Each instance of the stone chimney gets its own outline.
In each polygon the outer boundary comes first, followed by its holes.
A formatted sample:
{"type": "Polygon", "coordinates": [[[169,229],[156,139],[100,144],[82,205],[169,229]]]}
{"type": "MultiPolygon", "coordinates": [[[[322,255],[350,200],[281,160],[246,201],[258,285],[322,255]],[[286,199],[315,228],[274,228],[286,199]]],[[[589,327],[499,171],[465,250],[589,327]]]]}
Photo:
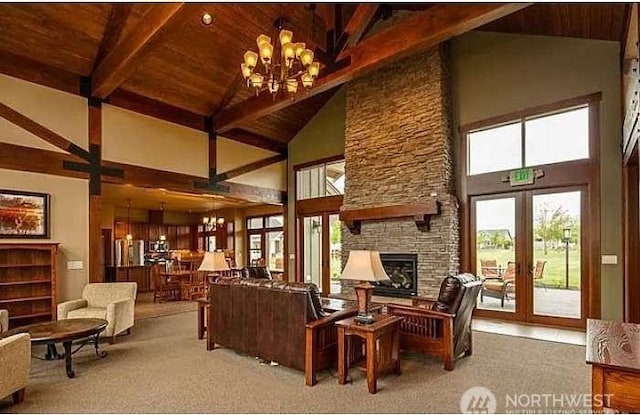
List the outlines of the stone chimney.
{"type": "Polygon", "coordinates": [[[389,253],[414,253],[418,255],[418,294],[437,295],[442,278],[459,271],[459,227],[457,199],[455,195],[449,86],[449,60],[445,46],[440,46],[384,67],[365,77],[354,80],[347,85],[345,158],[346,182],[343,210],[417,203],[438,199],[442,214],[432,217],[429,231],[419,231],[412,217],[362,222],[360,235],[354,235],[343,226],[342,252],[344,265],[351,249],[369,249],[389,253]]]}

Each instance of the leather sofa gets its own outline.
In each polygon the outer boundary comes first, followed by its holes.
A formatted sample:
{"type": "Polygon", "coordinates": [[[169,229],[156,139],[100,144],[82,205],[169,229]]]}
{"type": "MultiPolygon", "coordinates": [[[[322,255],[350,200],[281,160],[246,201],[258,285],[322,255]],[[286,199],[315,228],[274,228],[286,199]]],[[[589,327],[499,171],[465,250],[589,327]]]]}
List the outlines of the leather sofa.
{"type": "Polygon", "coordinates": [[[134,311],[137,289],[137,282],[119,282],[117,283],[91,283],[84,286],[81,299],[69,301],[58,304],[57,314],[59,320],[74,318],[101,318],[107,320],[108,324],[103,335],[108,338],[111,343],[115,342],[116,335],[125,331],[130,332],[130,328],[134,326],[134,311]]]}
{"type": "Polygon", "coordinates": [[[337,332],[334,322],[357,314],[356,308],[330,313],[322,308],[319,291],[314,284],[281,282],[266,279],[244,278],[229,278],[221,277],[210,284],[209,293],[210,303],[207,336],[207,350],[213,350],[216,344],[250,356],[254,356],[292,368],[305,371],[305,383],[310,386],[316,384],[316,372],[336,365],[337,358],[337,332]]]}
{"type": "Polygon", "coordinates": [[[472,355],[472,313],[475,308],[477,298],[482,287],[482,281],[470,274],[462,274],[457,276],[449,276],[443,280],[437,300],[418,296],[413,299],[413,306],[408,306],[396,304],[388,304],[387,309],[389,314],[406,317],[400,324],[400,349],[420,352],[443,358],[445,370],[453,370],[453,362],[462,355],[468,356],[472,355]]]}
{"type": "MultiPolygon", "coordinates": [[[[9,337],[0,339],[0,381],[0,399],[5,397],[11,395],[15,404],[22,402],[24,398],[25,389],[28,383],[31,363],[31,344],[29,334],[19,334],[9,337]]],[[[8,330],[8,314],[7,310],[0,310],[0,334],[8,330]]]]}

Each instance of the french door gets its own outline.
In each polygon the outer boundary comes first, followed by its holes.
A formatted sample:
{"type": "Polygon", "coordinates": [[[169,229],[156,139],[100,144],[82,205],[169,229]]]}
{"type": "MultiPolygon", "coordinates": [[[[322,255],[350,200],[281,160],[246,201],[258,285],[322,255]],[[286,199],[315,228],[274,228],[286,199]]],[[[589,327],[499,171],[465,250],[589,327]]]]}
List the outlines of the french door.
{"type": "Polygon", "coordinates": [[[341,235],[342,225],[337,212],[324,212],[318,214],[299,216],[299,236],[300,242],[302,281],[316,284],[323,296],[340,293],[341,255],[341,235]]]}
{"type": "Polygon", "coordinates": [[[586,213],[586,187],[576,186],[541,190],[519,191],[471,198],[471,265],[474,273],[484,279],[484,285],[477,304],[477,314],[482,316],[535,323],[579,327],[584,327],[588,300],[588,289],[586,243],[589,239],[586,213]]]}

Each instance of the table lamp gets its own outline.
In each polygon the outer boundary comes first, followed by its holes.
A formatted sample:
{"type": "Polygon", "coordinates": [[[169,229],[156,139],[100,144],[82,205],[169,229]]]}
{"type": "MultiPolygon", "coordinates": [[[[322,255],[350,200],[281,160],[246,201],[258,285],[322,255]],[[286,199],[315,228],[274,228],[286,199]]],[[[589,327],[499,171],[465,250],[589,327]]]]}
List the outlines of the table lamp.
{"type": "Polygon", "coordinates": [[[199,271],[218,273],[219,272],[228,272],[230,269],[226,260],[224,252],[220,251],[213,252],[205,252],[203,260],[198,270],[199,271]]]}
{"type": "Polygon", "coordinates": [[[376,281],[390,280],[384,269],[378,251],[354,250],[350,251],[347,263],[342,273],[341,279],[362,281],[354,287],[356,293],[358,304],[358,314],[354,319],[356,323],[363,324],[370,324],[374,322],[374,317],[368,312],[374,286],[369,282],[376,281]]]}

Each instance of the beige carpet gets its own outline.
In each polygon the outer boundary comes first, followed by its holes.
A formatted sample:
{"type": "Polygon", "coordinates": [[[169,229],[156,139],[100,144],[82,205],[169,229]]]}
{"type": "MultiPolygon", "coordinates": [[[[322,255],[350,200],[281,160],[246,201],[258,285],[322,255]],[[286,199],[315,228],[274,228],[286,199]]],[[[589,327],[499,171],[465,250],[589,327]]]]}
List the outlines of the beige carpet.
{"type": "Polygon", "coordinates": [[[391,375],[379,381],[379,394],[371,395],[366,392],[366,381],[359,371],[352,371],[354,383],[343,386],[338,385],[334,373],[322,372],[318,386],[306,387],[303,382],[303,373],[286,368],[261,365],[252,357],[242,356],[224,348],[206,352],[204,340],[198,341],[196,337],[196,313],[184,313],[176,315],[138,321],[131,335],[112,346],[104,345],[109,354],[104,360],[97,359],[90,349],[79,352],[75,359],[76,379],[66,379],[63,361],[49,362],[33,360],[31,379],[23,405],[11,406],[9,400],[0,401],[0,412],[169,412],[182,413],[205,412],[410,412],[459,412],[459,399],[468,387],[480,385],[490,388],[497,398],[499,410],[504,410],[505,394],[524,393],[553,394],[572,393],[588,393],[590,389],[590,372],[584,361],[584,347],[482,333],[475,334],[475,355],[459,362],[453,372],[445,372],[438,361],[413,355],[404,357],[402,376],[391,375]]]}
{"type": "Polygon", "coordinates": [[[173,315],[197,310],[197,303],[192,301],[173,301],[158,303],[154,303],[153,298],[153,293],[141,293],[137,295],[135,310],[135,321],[150,318],[173,315]]]}

